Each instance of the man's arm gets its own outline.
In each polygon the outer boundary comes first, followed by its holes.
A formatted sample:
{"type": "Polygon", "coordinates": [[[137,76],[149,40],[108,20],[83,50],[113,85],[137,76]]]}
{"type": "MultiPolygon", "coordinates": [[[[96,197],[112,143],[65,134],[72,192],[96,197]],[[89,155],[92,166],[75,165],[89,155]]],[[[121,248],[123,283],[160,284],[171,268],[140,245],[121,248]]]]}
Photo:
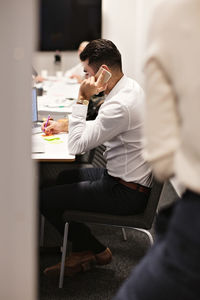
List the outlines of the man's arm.
{"type": "Polygon", "coordinates": [[[179,121],[176,106],[176,96],[170,81],[159,62],[155,58],[150,58],[145,65],[146,89],[146,108],[145,131],[146,140],[145,157],[151,164],[156,177],[161,180],[168,178],[173,175],[173,167],[174,153],[178,146],[179,142],[179,121]]]}
{"type": "Polygon", "coordinates": [[[72,114],[69,120],[69,127],[68,146],[70,153],[74,154],[78,154],[87,151],[96,147],[111,139],[116,136],[121,132],[128,130],[129,118],[129,114],[127,109],[116,101],[115,103],[112,102],[105,105],[107,106],[100,110],[96,119],[92,121],[86,121],[87,109],[86,105],[74,105],[72,109],[72,114]]]}

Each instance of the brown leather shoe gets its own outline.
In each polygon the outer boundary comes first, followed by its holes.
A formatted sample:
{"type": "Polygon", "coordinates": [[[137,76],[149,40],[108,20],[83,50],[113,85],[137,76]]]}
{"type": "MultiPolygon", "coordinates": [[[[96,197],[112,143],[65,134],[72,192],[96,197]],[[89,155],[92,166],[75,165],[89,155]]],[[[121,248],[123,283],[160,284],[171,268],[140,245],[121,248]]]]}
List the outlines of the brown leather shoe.
{"type": "MultiPolygon", "coordinates": [[[[92,268],[96,263],[96,259],[94,254],[90,251],[84,251],[82,252],[73,252],[67,259],[66,257],[65,265],[64,276],[73,276],[77,273],[82,272],[84,272],[92,268]]],[[[45,275],[52,276],[58,276],[60,273],[60,268],[61,264],[59,263],[55,265],[45,269],[44,272],[45,275]]]]}
{"type": "MultiPolygon", "coordinates": [[[[77,252],[73,252],[67,259],[66,257],[65,265],[64,276],[73,276],[78,273],[81,272],[85,272],[89,270],[95,265],[105,265],[110,263],[112,259],[112,254],[109,248],[106,248],[106,250],[100,253],[95,255],[93,252],[89,251],[77,252]]],[[[45,269],[43,274],[50,276],[58,276],[60,273],[60,263],[45,269]]]]}
{"type": "Polygon", "coordinates": [[[99,265],[105,265],[110,263],[112,259],[112,254],[109,248],[107,248],[102,252],[100,253],[95,255],[96,260],[96,264],[99,265]]]}

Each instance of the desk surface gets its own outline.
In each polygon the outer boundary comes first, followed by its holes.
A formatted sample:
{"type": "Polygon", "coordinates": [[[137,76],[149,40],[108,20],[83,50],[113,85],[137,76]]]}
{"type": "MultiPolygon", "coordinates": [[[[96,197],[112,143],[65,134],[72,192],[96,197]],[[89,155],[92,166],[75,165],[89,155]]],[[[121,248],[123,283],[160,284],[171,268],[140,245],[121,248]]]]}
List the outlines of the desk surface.
{"type": "Polygon", "coordinates": [[[75,157],[74,155],[70,155],[68,149],[68,134],[64,133],[56,134],[58,135],[48,136],[42,136],[45,134],[41,133],[40,134],[36,134],[32,135],[32,158],[35,160],[49,162],[47,161],[54,162],[60,162],[58,161],[67,162],[71,162],[75,161],[75,157]]]}

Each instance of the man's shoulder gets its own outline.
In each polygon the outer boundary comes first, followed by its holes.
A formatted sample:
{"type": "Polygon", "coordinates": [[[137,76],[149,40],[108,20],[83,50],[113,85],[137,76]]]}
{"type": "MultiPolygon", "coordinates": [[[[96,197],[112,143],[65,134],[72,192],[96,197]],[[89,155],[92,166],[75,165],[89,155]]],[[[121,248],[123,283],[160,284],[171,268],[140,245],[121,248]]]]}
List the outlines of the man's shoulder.
{"type": "Polygon", "coordinates": [[[129,77],[127,77],[127,84],[124,88],[124,90],[122,87],[121,92],[122,93],[126,93],[128,97],[128,98],[132,99],[132,101],[137,98],[141,98],[142,97],[143,99],[144,95],[144,91],[143,89],[137,81],[129,77]]]}
{"type": "Polygon", "coordinates": [[[134,79],[129,77],[125,76],[124,85],[122,85],[120,91],[119,89],[118,94],[126,92],[131,94],[132,93],[139,93],[143,92],[143,90],[139,83],[134,79]]]}
{"type": "Polygon", "coordinates": [[[114,94],[106,101],[105,102],[102,108],[106,108],[105,109],[109,106],[110,107],[114,104],[119,110],[121,106],[121,110],[132,110],[143,103],[144,99],[144,92],[142,88],[137,81],[129,77],[125,77],[123,83],[115,94],[114,94]]]}

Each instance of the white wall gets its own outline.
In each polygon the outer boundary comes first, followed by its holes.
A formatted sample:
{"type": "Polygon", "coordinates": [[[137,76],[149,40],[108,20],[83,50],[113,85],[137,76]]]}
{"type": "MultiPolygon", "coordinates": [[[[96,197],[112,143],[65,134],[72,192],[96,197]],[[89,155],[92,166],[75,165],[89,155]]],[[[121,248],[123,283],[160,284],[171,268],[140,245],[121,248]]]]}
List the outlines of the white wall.
{"type": "MultiPolygon", "coordinates": [[[[45,52],[35,51],[33,57],[33,65],[39,74],[41,73],[41,70],[48,70],[48,74],[51,75],[55,75],[57,70],[57,66],[54,63],[54,56],[55,52],[45,52]]],[[[59,67],[61,71],[65,72],[68,69],[72,67],[80,62],[76,51],[64,51],[62,52],[61,53],[62,61],[60,67],[59,67]]]]}
{"type": "Polygon", "coordinates": [[[130,77],[134,77],[135,73],[135,57],[136,51],[135,53],[136,33],[135,35],[136,29],[136,24],[135,20],[136,16],[136,1],[132,0],[121,1],[111,0],[103,0],[102,5],[102,37],[113,41],[121,52],[124,72],[130,77]]]}
{"type": "Polygon", "coordinates": [[[103,37],[112,40],[116,44],[120,51],[122,55],[123,61],[123,65],[124,73],[132,78],[136,79],[143,86],[143,78],[142,69],[145,56],[145,45],[146,35],[148,28],[149,20],[151,16],[152,10],[154,6],[159,0],[118,0],[120,1],[112,0],[103,0],[102,6],[103,12],[103,37]]]}
{"type": "Polygon", "coordinates": [[[5,300],[32,300],[36,299],[36,270],[37,262],[35,258],[36,248],[36,230],[35,226],[36,222],[36,200],[33,183],[33,178],[34,170],[31,158],[31,58],[33,43],[33,24],[34,0],[22,0],[18,1],[8,0],[2,0],[0,12],[0,34],[1,38],[0,51],[0,62],[1,70],[0,74],[1,108],[0,126],[1,130],[0,165],[1,169],[0,176],[0,201],[1,205],[0,212],[0,299],[5,300]]]}

